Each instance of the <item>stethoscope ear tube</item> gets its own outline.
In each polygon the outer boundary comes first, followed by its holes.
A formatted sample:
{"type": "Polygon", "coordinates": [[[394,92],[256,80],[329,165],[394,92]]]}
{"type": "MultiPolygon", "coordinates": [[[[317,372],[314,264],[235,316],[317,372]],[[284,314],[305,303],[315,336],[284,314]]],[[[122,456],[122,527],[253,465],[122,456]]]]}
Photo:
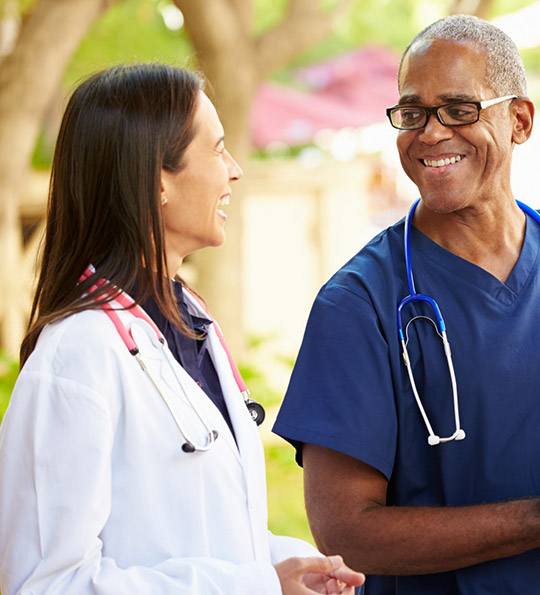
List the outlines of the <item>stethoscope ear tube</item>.
{"type": "MultiPolygon", "coordinates": [[[[143,370],[149,378],[166,405],[174,419],[178,429],[186,442],[182,445],[182,450],[186,453],[192,453],[196,451],[204,452],[209,450],[214,444],[218,436],[217,431],[209,427],[193,402],[188,392],[184,388],[182,380],[178,375],[170,356],[165,347],[165,342],[160,340],[158,343],[161,347],[162,352],[169,366],[176,378],[184,396],[206,430],[207,434],[204,444],[195,444],[195,442],[189,439],[187,432],[182,423],[177,413],[173,404],[168,397],[166,393],[162,391],[154,376],[150,371],[138,353],[135,357],[143,370]]],[[[138,322],[135,319],[134,323],[138,322]]]]}
{"type": "Polygon", "coordinates": [[[402,354],[413,393],[425,425],[428,431],[428,445],[433,446],[454,440],[463,440],[466,435],[460,424],[459,407],[457,385],[449,342],[447,338],[446,327],[441,311],[437,303],[432,297],[417,293],[415,288],[412,268],[410,239],[412,218],[420,200],[419,198],[411,207],[406,217],[404,233],[404,251],[406,272],[409,295],[401,300],[397,307],[397,322],[398,334],[402,349],[402,354]],[[436,326],[439,335],[442,340],[451,382],[455,427],[454,433],[446,438],[436,435],[431,425],[417,389],[407,348],[407,333],[403,331],[402,311],[405,306],[414,302],[423,302],[428,304],[432,309],[436,319],[436,326]]]}

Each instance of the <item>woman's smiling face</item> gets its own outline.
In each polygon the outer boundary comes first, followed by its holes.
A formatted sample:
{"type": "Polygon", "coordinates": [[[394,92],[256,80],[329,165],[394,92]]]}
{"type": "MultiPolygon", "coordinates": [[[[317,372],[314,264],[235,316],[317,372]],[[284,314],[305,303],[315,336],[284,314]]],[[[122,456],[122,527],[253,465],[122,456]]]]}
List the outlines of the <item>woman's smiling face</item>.
{"type": "Polygon", "coordinates": [[[225,222],[227,218],[221,207],[228,204],[231,192],[230,183],[242,177],[242,170],[225,148],[223,128],[213,104],[202,91],[199,96],[194,118],[194,137],[187,149],[183,159],[185,165],[177,172],[162,171],[161,176],[164,226],[166,251],[171,273],[175,272],[186,255],[204,247],[221,245],[225,240],[225,222]]]}

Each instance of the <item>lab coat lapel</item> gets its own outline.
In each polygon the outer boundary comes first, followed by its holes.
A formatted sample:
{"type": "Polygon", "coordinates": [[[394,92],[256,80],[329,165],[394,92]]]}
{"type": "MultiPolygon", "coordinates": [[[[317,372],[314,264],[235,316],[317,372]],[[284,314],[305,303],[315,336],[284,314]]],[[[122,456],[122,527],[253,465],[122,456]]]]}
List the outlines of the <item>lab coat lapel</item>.
{"type": "Polygon", "coordinates": [[[133,317],[125,323],[132,325],[131,329],[139,349],[142,358],[148,367],[153,369],[154,373],[158,375],[158,382],[163,383],[163,388],[173,395],[172,402],[179,398],[186,399],[179,384],[180,379],[183,389],[189,394],[189,398],[195,405],[205,421],[211,429],[216,429],[218,434],[233,452],[235,457],[239,457],[238,449],[233,436],[225,420],[218,409],[199,386],[174,358],[169,352],[171,364],[170,366],[163,352],[163,348],[159,343],[154,332],[147,323],[140,321],[134,321],[133,317]],[[145,325],[149,327],[143,331],[139,328],[145,325]]]}
{"type": "MultiPolygon", "coordinates": [[[[269,554],[267,534],[267,503],[265,470],[263,449],[256,425],[252,419],[233,375],[227,355],[216,332],[217,321],[213,321],[208,330],[208,348],[219,377],[227,408],[233,425],[245,479],[255,554],[259,559],[269,559],[269,554]]],[[[208,315],[188,292],[184,292],[188,304],[200,315],[208,315]]]]}
{"type": "MultiPolygon", "coordinates": [[[[214,319],[208,330],[208,349],[218,375],[226,404],[233,426],[239,450],[244,464],[250,464],[250,458],[253,448],[253,432],[257,433],[256,427],[246,407],[240,390],[234,378],[228,358],[216,331],[217,323],[214,319]]],[[[189,292],[184,291],[185,300],[191,313],[200,316],[210,316],[189,292]]],[[[257,443],[261,442],[257,436],[257,443]]]]}

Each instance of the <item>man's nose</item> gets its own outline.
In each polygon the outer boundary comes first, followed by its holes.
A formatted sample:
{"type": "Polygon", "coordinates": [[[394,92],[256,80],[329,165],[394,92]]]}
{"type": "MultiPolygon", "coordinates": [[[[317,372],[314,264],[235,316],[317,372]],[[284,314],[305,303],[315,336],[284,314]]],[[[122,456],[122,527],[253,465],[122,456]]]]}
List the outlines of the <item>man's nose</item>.
{"type": "Polygon", "coordinates": [[[434,144],[442,140],[445,140],[449,138],[453,135],[453,131],[451,127],[442,125],[435,114],[433,113],[428,115],[428,119],[424,128],[420,130],[419,139],[423,142],[429,144],[434,144]]]}

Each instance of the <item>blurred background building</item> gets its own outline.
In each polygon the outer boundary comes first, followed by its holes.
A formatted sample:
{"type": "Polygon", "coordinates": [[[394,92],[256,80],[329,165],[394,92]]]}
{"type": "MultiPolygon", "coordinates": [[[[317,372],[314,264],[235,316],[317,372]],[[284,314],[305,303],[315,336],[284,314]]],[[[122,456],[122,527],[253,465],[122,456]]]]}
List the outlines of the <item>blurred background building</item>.
{"type": "MultiPolygon", "coordinates": [[[[189,66],[203,72],[224,124],[228,147],[245,168],[244,180],[233,189],[225,246],[187,259],[182,272],[206,298],[240,359],[259,358],[270,371],[269,361],[294,359],[313,298],[326,279],[383,227],[401,218],[417,191],[401,171],[395,147],[395,132],[386,121],[385,108],[397,102],[396,75],[400,54],[414,33],[435,19],[456,12],[470,12],[491,20],[510,33],[521,49],[528,72],[531,96],[537,96],[540,57],[539,2],[512,0],[448,0],[444,2],[399,0],[152,0],[0,0],[0,234],[0,347],[15,357],[28,314],[36,250],[42,230],[52,149],[66,96],[77,81],[96,70],[118,62],[157,60],[189,66]]],[[[515,196],[537,207],[529,176],[538,162],[539,143],[536,136],[516,151],[515,196]]],[[[279,391],[283,391],[289,368],[277,366],[271,376],[279,391]]]]}

